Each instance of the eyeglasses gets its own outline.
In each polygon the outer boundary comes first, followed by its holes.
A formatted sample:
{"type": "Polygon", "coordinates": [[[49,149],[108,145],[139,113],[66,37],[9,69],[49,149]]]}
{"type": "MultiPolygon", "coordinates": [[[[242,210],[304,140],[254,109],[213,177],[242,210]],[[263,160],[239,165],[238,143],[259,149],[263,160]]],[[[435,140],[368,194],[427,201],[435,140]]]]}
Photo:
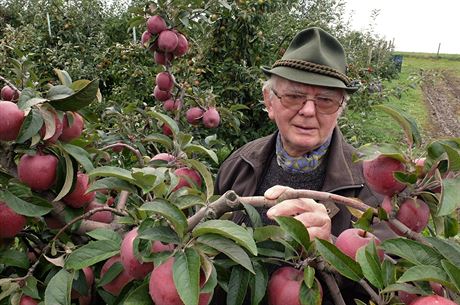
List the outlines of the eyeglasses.
{"type": "Polygon", "coordinates": [[[272,91],[279,100],[282,105],[287,108],[293,111],[298,111],[303,108],[306,102],[310,100],[314,102],[315,106],[317,112],[323,114],[332,114],[338,111],[338,110],[342,105],[344,101],[344,97],[340,100],[331,97],[319,95],[310,97],[306,95],[296,94],[288,94],[280,95],[275,89],[271,88],[272,91]]]}

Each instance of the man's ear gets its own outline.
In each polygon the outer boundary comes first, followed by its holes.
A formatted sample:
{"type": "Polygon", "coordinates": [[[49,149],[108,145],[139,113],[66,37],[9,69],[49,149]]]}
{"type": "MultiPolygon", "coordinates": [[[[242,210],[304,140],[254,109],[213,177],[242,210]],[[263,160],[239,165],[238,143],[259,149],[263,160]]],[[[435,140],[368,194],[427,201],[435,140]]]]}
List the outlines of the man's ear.
{"type": "Polygon", "coordinates": [[[269,88],[265,88],[263,91],[263,93],[264,103],[268,113],[269,118],[272,120],[274,120],[274,111],[272,105],[272,99],[273,97],[271,93],[269,88]]]}

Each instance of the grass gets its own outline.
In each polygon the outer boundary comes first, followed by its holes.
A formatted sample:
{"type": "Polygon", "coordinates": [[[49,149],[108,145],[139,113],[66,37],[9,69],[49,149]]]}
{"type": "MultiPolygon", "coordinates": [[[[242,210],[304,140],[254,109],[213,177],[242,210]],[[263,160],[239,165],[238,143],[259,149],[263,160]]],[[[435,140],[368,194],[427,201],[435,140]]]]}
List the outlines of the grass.
{"type": "MultiPolygon", "coordinates": [[[[403,61],[402,70],[398,78],[388,82],[384,82],[384,92],[387,96],[381,96],[380,101],[384,104],[392,106],[402,110],[404,114],[410,115],[418,126],[423,139],[430,127],[429,117],[427,108],[425,104],[423,94],[419,84],[421,79],[421,73],[434,73],[434,70],[447,69],[453,72],[454,75],[460,76],[460,55],[444,54],[439,55],[426,53],[397,53],[403,56],[403,61]]],[[[400,126],[391,118],[385,113],[379,110],[365,111],[355,111],[347,111],[342,121],[347,124],[348,129],[346,135],[350,142],[356,146],[362,145],[366,142],[381,143],[391,143],[401,145],[405,139],[404,134],[400,126]]]]}

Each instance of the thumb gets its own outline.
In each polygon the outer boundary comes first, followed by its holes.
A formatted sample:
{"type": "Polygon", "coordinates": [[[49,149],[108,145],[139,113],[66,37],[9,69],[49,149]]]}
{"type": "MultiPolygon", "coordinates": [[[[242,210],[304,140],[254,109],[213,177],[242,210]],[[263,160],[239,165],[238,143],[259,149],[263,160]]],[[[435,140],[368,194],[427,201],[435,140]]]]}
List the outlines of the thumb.
{"type": "Polygon", "coordinates": [[[264,196],[267,199],[271,200],[275,200],[282,195],[285,191],[290,190],[292,190],[292,188],[284,186],[278,185],[276,185],[272,187],[265,191],[264,196]]]}

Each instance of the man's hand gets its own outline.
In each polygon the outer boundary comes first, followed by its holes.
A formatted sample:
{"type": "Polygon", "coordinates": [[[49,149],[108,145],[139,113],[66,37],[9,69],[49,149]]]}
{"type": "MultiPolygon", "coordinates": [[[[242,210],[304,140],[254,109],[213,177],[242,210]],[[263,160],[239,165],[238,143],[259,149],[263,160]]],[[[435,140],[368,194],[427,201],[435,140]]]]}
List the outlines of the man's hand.
{"type": "MultiPolygon", "coordinates": [[[[269,209],[267,212],[267,216],[272,219],[277,216],[292,216],[304,224],[308,231],[312,241],[316,237],[323,239],[330,240],[331,236],[331,220],[324,205],[318,203],[311,199],[301,198],[299,199],[292,199],[283,201],[269,209]]],[[[267,190],[264,194],[265,199],[275,200],[286,191],[294,189],[284,186],[276,185],[267,190]]]]}

